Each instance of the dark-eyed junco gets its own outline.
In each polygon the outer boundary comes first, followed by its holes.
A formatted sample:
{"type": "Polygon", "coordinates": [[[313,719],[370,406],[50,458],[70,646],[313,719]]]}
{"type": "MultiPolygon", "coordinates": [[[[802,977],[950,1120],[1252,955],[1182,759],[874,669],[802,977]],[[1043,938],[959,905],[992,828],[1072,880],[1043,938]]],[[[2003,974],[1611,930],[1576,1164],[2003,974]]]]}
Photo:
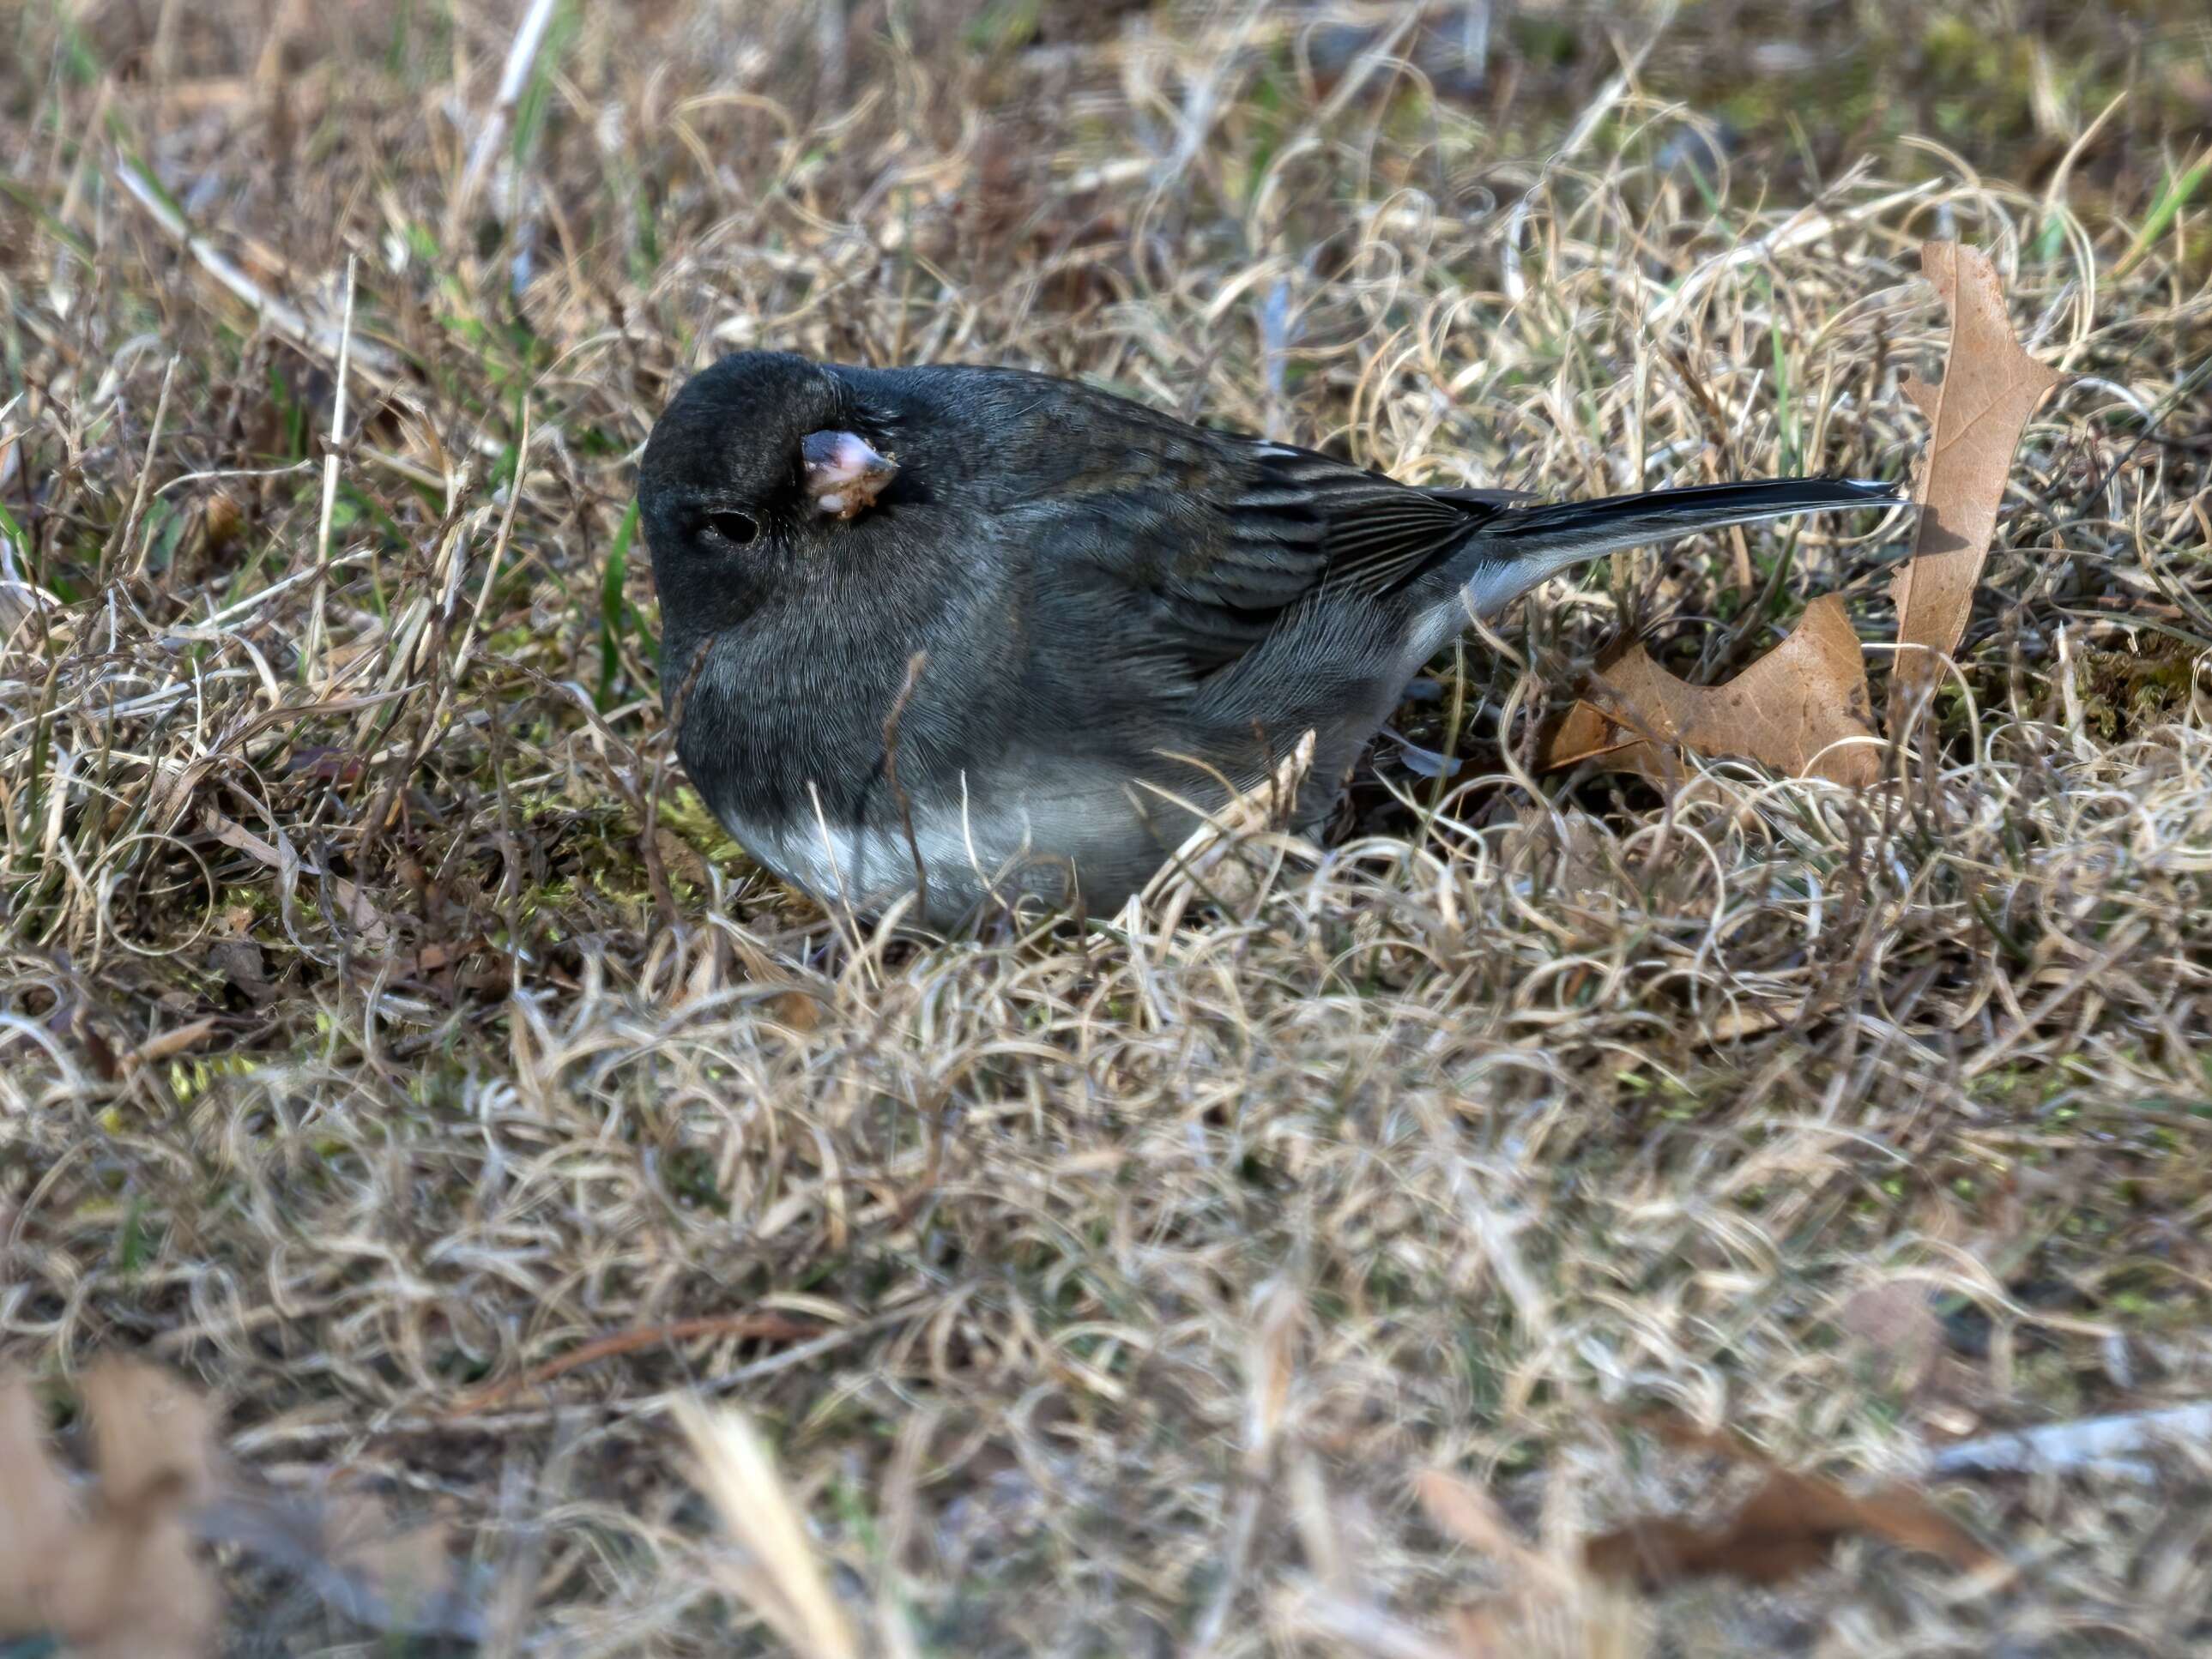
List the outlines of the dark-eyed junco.
{"type": "Polygon", "coordinates": [[[1898,505],[1892,486],[1840,479],[1771,480],[1556,504],[1498,492],[1413,487],[1307,449],[1193,426],[1090,386],[1022,372],[947,365],[872,370],[757,351],[724,359],[689,380],[657,423],[643,455],[640,496],[665,623],[661,672],[688,775],[732,835],[761,864],[830,903],[872,915],[921,886],[920,919],[949,927],[988,899],[1036,893],[1106,913],[1141,884],[1231,789],[1251,790],[1310,728],[1317,741],[1296,820],[1317,823],[1416,672],[1463,628],[1576,562],[1618,549],[1804,511],[1898,505]]]}

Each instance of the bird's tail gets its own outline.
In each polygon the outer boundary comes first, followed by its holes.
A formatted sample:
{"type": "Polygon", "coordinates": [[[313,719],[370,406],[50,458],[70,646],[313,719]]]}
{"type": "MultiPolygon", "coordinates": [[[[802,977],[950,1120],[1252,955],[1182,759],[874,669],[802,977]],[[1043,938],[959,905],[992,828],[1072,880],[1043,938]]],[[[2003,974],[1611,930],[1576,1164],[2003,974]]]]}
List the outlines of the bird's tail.
{"type": "Polygon", "coordinates": [[[1482,525],[1474,541],[1480,558],[1470,583],[1481,611],[1493,612],[1554,574],[1604,553],[1745,523],[1820,510],[1889,507],[1906,504],[1909,497],[1887,483],[1836,478],[1796,478],[1711,485],[1600,499],[1508,507],[1482,525]]]}

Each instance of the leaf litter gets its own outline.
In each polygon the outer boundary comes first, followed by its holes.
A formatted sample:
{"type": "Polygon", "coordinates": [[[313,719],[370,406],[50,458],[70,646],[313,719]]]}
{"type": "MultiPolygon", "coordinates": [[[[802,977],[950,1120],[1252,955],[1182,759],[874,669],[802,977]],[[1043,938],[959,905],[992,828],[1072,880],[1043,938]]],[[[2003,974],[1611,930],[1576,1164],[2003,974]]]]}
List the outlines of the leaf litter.
{"type": "Polygon", "coordinates": [[[307,1498],[250,1486],[219,1471],[212,1408],[199,1392],[163,1368],[115,1358],[90,1367],[79,1391],[88,1431],[91,1480],[81,1488],[48,1445],[39,1396],[21,1374],[0,1379],[0,1638],[52,1637],[75,1659],[199,1659],[216,1651],[221,1601],[201,1542],[235,1544],[299,1578],[327,1605],[357,1624],[396,1634],[482,1636],[481,1613],[452,1570],[451,1531],[442,1521],[402,1528],[380,1498],[363,1490],[334,1488],[307,1498]]]}
{"type": "MultiPolygon", "coordinates": [[[[1749,758],[1781,773],[1865,787],[1881,775],[1881,752],[1860,643],[1837,595],[1816,598],[1781,645],[1723,686],[1695,686],[1668,672],[1633,641],[1600,662],[1595,694],[1578,700],[1550,730],[1541,758],[1547,770],[1593,760],[1667,785],[1681,775],[1667,750],[1749,758]]],[[[1922,246],[1923,267],[1954,323],[1952,346],[1940,385],[1907,376],[1903,388],[1935,428],[1915,492],[1921,511],[1912,551],[1894,578],[1900,648],[1892,684],[1893,726],[1963,638],[2015,450],[2028,418],[2063,377],[2022,349],[2008,318],[2002,284],[1985,253],[1953,241],[1931,240],[1922,246]]]]}
{"type": "Polygon", "coordinates": [[[114,1360],[94,1367],[83,1379],[83,1404],[90,1423],[94,1488],[82,1505],[43,1441],[40,1407],[28,1382],[17,1376],[0,1383],[0,1635],[52,1633],[82,1658],[190,1659],[212,1651],[218,1603],[211,1577],[198,1558],[186,1514],[209,1485],[210,1420],[204,1401],[163,1371],[114,1360]]]}
{"type": "Polygon", "coordinates": [[[1638,1425],[1676,1450],[1712,1459],[1758,1477],[1750,1492],[1723,1517],[1708,1525],[1674,1516],[1644,1516],[1577,1544],[1571,1536],[1532,1545],[1491,1495],[1461,1475],[1434,1468],[1415,1478],[1414,1495],[1432,1527],[1494,1566],[1509,1588],[1457,1607],[1449,1619],[1453,1651],[1471,1659],[1504,1655],[1633,1653],[1649,1650],[1649,1620],[1643,1599],[1690,1581],[1723,1577],[1763,1587],[1776,1587],[1826,1564],[1843,1540],[1861,1538],[1936,1558],[1960,1571],[2002,1572],[2003,1561],[1913,1486],[1894,1482],[1860,1496],[1828,1480],[1784,1469],[1735,1434],[1708,1431],[1670,1415],[1642,1419],[1638,1425]]]}
{"type": "Polygon", "coordinates": [[[1512,1589],[1459,1609],[1455,1622],[1469,1653],[1525,1651],[1515,1633],[1577,1609],[1611,1625],[1632,1620],[1635,1595],[1654,1594],[1684,1582],[1723,1576],[1764,1587],[1779,1584],[1826,1564],[1838,1543],[1856,1536],[1932,1556],[1960,1571],[1996,1571],[2002,1561],[1915,1487],[1895,1482],[1860,1496],[1826,1479],[1784,1469],[1735,1434],[1705,1431],[1670,1415],[1638,1424],[1669,1447],[1757,1474],[1757,1484],[1731,1513],[1708,1525],[1674,1516],[1645,1516],[1582,1541],[1579,1550],[1529,1545],[1490,1495],[1462,1476],[1432,1468],[1415,1478],[1415,1495],[1432,1526],[1504,1571],[1512,1589]]]}
{"type": "Polygon", "coordinates": [[[1587,1541],[1583,1556],[1588,1570],[1601,1579],[1655,1590],[1690,1579],[1725,1575],[1753,1584],[1776,1584],[1823,1565],[1839,1543],[1852,1537],[1865,1538],[1937,1558],[1961,1571],[1995,1568],[2002,1559],[1912,1485],[1895,1481],[1858,1495],[1825,1478],[1796,1473],[1778,1465],[1735,1434],[1705,1431],[1668,1416],[1641,1425],[1676,1449],[1710,1455],[1759,1474],[1759,1481],[1734,1514],[1710,1526],[1675,1517],[1643,1517],[1587,1541]]]}

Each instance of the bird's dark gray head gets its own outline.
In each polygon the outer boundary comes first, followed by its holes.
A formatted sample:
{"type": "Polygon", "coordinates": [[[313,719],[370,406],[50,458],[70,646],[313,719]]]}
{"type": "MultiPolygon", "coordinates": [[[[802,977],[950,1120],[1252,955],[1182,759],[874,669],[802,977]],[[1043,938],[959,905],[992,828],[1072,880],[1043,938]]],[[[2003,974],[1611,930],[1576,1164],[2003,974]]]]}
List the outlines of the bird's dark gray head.
{"type": "Polygon", "coordinates": [[[835,369],[787,353],[747,352],[721,360],[690,379],[655,425],[643,455],[640,479],[641,514],[666,617],[687,631],[722,626],[767,592],[806,581],[809,568],[836,555],[838,543],[897,477],[897,463],[882,449],[888,441],[856,403],[849,382],[835,369]]]}
{"type": "Polygon", "coordinates": [[[653,429],[641,461],[640,491],[644,526],[655,552],[696,549],[718,555],[764,543],[764,550],[787,550],[822,531],[823,519],[848,520],[870,505],[896,473],[896,463],[875,448],[847,380],[833,369],[788,353],[749,352],[723,359],[690,379],[672,401],[653,429]]]}

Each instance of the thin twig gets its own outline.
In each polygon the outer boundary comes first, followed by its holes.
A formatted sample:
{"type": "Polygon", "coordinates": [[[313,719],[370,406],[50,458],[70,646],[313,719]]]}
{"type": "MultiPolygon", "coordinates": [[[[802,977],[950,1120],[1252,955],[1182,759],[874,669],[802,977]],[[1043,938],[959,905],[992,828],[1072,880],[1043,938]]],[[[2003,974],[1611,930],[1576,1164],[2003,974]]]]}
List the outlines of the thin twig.
{"type": "Polygon", "coordinates": [[[701,1338],[750,1338],[787,1341],[804,1341],[822,1334],[821,1325],[772,1310],[750,1310],[743,1313],[700,1316],[610,1333],[536,1366],[519,1376],[480,1389],[454,1402],[446,1414],[453,1418],[470,1416],[497,1407],[573,1370],[608,1358],[701,1338]]]}
{"type": "MultiPolygon", "coordinates": [[[[122,161],[112,171],[113,177],[168,235],[179,241],[209,275],[254,312],[263,323],[314,356],[328,359],[338,354],[346,332],[339,327],[311,319],[298,308],[270,295],[192,230],[131,161],[122,161]]],[[[387,349],[365,339],[353,344],[354,367],[379,377],[390,377],[398,370],[399,359],[387,349]]]]}
{"type": "Polygon", "coordinates": [[[2144,1480],[2155,1479],[2159,1467],[2151,1454],[2162,1444],[2212,1439],[2212,1402],[2197,1402],[2173,1407],[2057,1423],[2021,1431],[1986,1437],[1948,1447],[1932,1457],[1929,1471],[1938,1476],[2036,1471],[2087,1471],[2144,1480]]]}
{"type": "MultiPolygon", "coordinates": [[[[337,356],[331,434],[325,459],[317,544],[316,568],[326,574],[330,565],[330,544],[344,435],[347,391],[356,289],[356,260],[349,256],[337,356]]],[[[313,587],[309,622],[301,655],[302,678],[316,674],[324,657],[327,580],[319,580],[313,587]]]]}
{"type": "Polygon", "coordinates": [[[126,558],[128,574],[137,575],[143,568],[143,554],[132,560],[129,553],[144,513],[149,493],[149,483],[155,460],[158,444],[165,423],[178,357],[173,356],[165,370],[131,508],[112,541],[102,551],[100,562],[100,580],[104,586],[112,556],[119,551],[126,558]]]}
{"type": "Polygon", "coordinates": [[[535,59],[559,4],[559,0],[534,0],[513,39],[495,99],[473,146],[460,184],[448,206],[444,240],[453,246],[517,108],[535,59]]]}

